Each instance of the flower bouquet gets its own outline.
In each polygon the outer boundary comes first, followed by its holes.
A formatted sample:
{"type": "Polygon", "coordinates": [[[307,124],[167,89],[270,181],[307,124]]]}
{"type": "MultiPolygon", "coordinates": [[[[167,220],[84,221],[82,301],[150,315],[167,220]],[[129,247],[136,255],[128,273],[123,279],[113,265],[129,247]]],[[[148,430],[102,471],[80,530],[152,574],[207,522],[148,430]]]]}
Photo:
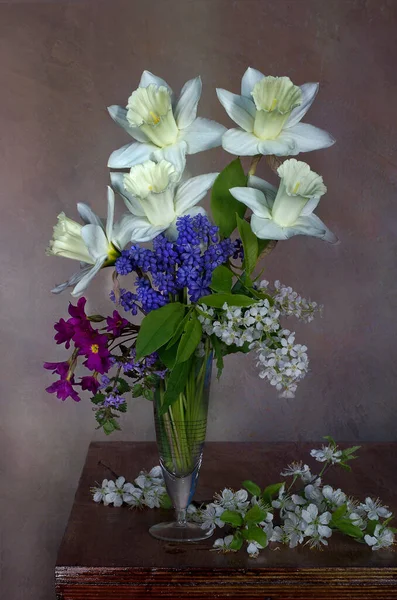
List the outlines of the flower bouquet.
{"type": "Polygon", "coordinates": [[[295,343],[295,334],[284,326],[283,319],[292,316],[309,323],[320,308],[278,281],[271,285],[254,272],[259,262],[274,249],[278,241],[297,235],[310,235],[335,244],[337,238],[313,212],[326,191],[323,179],[304,162],[285,157],[333,145],[332,135],[301,121],[317,94],[318,84],[294,85],[288,77],[267,77],[250,67],[243,76],[240,96],[218,88],[218,98],[238,128],[227,130],[220,124],[197,116],[197,106],[202,91],[199,77],[186,82],[177,100],[166,82],[145,70],[138,88],[129,97],[127,107],[111,106],[108,113],[135,140],[112,153],[109,159],[111,185],[107,192],[108,209],[106,222],[96,215],[87,204],[76,205],[84,226],[60,213],[47,254],[80,260],[80,270],[51,291],[58,293],[72,286],[72,296],[81,296],[101,268],[113,268],[113,287],[109,296],[115,307],[110,316],[86,314],[84,297],[69,306],[69,318],[55,323],[55,340],[72,352],[67,361],[43,365],[60,378],[46,389],[61,399],[80,400],[80,391],[90,391],[98,424],[108,435],[119,428],[119,416],[127,410],[127,394],[153,401],[157,439],[164,480],[177,514],[176,522],[156,525],[150,532],[158,538],[172,540],[197,540],[212,534],[186,519],[186,510],[195,491],[205,438],[212,363],[220,378],[225,355],[254,352],[260,375],[284,397],[293,397],[298,383],[308,371],[307,346],[295,343]],[[190,177],[185,170],[186,156],[221,145],[233,155],[253,157],[247,174],[238,157],[219,172],[190,177]],[[267,156],[267,162],[279,179],[277,187],[254,175],[261,156],[267,156]],[[114,222],[115,193],[128,209],[118,222],[114,222]],[[199,204],[211,187],[211,217],[199,204]],[[89,372],[76,381],[76,368],[82,364],[89,372]],[[132,318],[142,316],[140,325],[132,318]]]}

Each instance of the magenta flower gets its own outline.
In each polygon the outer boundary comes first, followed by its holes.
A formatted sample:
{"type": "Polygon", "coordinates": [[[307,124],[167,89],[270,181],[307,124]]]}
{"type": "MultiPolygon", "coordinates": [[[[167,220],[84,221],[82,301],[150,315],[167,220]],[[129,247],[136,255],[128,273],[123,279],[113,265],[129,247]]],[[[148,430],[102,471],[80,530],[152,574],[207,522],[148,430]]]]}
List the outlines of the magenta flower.
{"type": "Polygon", "coordinates": [[[75,332],[74,327],[69,321],[71,320],[65,321],[62,317],[56,324],[55,322],[54,328],[58,333],[54,337],[57,344],[61,344],[65,343],[66,350],[70,347],[70,342],[75,332]]]}
{"type": "Polygon", "coordinates": [[[113,317],[107,317],[107,331],[112,332],[115,337],[119,336],[124,328],[129,324],[129,321],[120,315],[117,310],[113,310],[113,317]]]}
{"type": "Polygon", "coordinates": [[[88,358],[83,364],[90,370],[102,374],[108,371],[111,365],[110,358],[110,353],[107,347],[108,339],[106,335],[101,335],[93,331],[89,332],[80,331],[75,334],[74,338],[75,346],[79,349],[79,353],[84,355],[88,358]]]}
{"type": "Polygon", "coordinates": [[[94,394],[96,394],[99,388],[100,384],[97,379],[93,376],[83,376],[80,381],[79,385],[81,385],[82,390],[87,390],[93,393],[94,394]]]}
{"type": "Polygon", "coordinates": [[[46,362],[42,365],[45,369],[52,370],[53,374],[57,374],[61,376],[61,378],[66,378],[66,376],[69,370],[69,363],[66,361],[62,362],[56,362],[54,363],[46,362]]]}
{"type": "Polygon", "coordinates": [[[66,379],[61,379],[55,382],[50,386],[45,389],[49,393],[56,393],[58,399],[65,400],[70,396],[74,401],[78,402],[81,400],[79,396],[73,387],[74,380],[73,375],[70,380],[66,379]]]}

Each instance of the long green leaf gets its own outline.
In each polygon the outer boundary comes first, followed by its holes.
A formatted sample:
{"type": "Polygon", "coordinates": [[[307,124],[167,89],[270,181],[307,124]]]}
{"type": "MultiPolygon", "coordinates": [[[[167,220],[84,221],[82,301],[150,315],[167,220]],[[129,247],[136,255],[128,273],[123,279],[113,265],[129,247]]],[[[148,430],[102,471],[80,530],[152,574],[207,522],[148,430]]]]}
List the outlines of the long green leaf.
{"type": "Polygon", "coordinates": [[[228,164],[218,176],[213,185],[211,196],[211,211],[215,223],[219,228],[221,237],[229,237],[236,227],[236,213],[243,219],[246,210],[246,206],[234,198],[230,193],[230,188],[237,187],[245,187],[247,183],[247,177],[244,172],[239,157],[228,164]]]}
{"type": "Polygon", "coordinates": [[[198,302],[204,304],[208,306],[218,308],[222,308],[223,304],[226,303],[230,306],[247,307],[255,304],[256,300],[247,296],[240,294],[235,294],[218,293],[210,295],[201,297],[198,302]]]}
{"type": "Polygon", "coordinates": [[[240,513],[236,511],[226,510],[225,510],[220,517],[220,519],[224,522],[232,525],[236,527],[243,525],[243,519],[240,513]]]}
{"type": "Polygon", "coordinates": [[[176,358],[176,363],[187,361],[196,349],[201,339],[202,333],[202,326],[197,317],[196,313],[192,313],[189,319],[185,325],[185,327],[179,343],[176,358]]]}
{"type": "Polygon", "coordinates": [[[221,265],[214,269],[212,276],[212,280],[211,278],[210,288],[217,292],[222,292],[226,293],[230,292],[232,288],[233,278],[233,274],[225,265],[221,265]]]}
{"type": "Polygon", "coordinates": [[[255,268],[258,255],[258,240],[256,236],[253,232],[249,223],[243,219],[240,218],[238,214],[236,214],[237,225],[240,236],[243,244],[244,254],[243,268],[245,269],[247,275],[250,275],[255,268]]]}
{"type": "Polygon", "coordinates": [[[173,335],[185,313],[186,306],[180,303],[175,302],[154,310],[145,316],[141,325],[136,344],[136,358],[140,359],[154,352],[159,348],[168,342],[173,335]]]}
{"type": "Polygon", "coordinates": [[[159,411],[159,415],[163,415],[168,409],[178,398],[179,394],[183,392],[189,373],[191,365],[191,361],[186,361],[175,365],[170,374],[166,384],[166,389],[161,407],[159,411]]]}

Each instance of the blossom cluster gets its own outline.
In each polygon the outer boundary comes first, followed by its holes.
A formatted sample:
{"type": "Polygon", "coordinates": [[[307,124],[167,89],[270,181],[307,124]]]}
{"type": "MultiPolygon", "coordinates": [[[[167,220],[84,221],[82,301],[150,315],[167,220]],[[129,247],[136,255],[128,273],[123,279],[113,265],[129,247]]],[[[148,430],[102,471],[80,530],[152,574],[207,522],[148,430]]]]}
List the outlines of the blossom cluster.
{"type": "Polygon", "coordinates": [[[106,479],[102,480],[102,484],[91,489],[93,500],[97,503],[102,503],[106,506],[111,505],[118,507],[122,506],[124,503],[131,507],[145,507],[152,508],[169,507],[169,502],[160,466],[155,466],[149,472],[143,471],[135,478],[134,483],[130,483],[122,476],[118,477],[115,481],[106,479]]]}
{"type": "Polygon", "coordinates": [[[272,288],[267,280],[262,280],[258,286],[259,289],[268,293],[272,296],[274,303],[282,316],[293,316],[304,322],[309,323],[314,319],[316,312],[321,312],[323,307],[315,302],[305,299],[290,287],[283,284],[278,280],[275,281],[272,288]]]}
{"type": "MultiPolygon", "coordinates": [[[[388,524],[393,516],[388,507],[382,505],[379,499],[367,497],[363,503],[347,495],[342,490],[323,483],[323,475],[328,468],[338,464],[346,467],[347,463],[355,458],[356,447],[341,450],[330,437],[330,444],[311,450],[310,455],[324,465],[320,475],[313,474],[309,466],[301,461],[292,462],[280,473],[281,477],[290,479],[290,483],[273,484],[263,490],[251,481],[244,481],[244,488],[235,491],[227,487],[215,494],[212,502],[198,506],[190,504],[187,509],[188,520],[201,524],[202,529],[211,530],[232,528],[232,533],[215,540],[212,549],[222,552],[234,552],[240,549],[244,541],[249,557],[256,558],[269,543],[277,542],[293,548],[303,544],[313,548],[322,548],[328,545],[329,539],[336,530],[366,544],[374,551],[394,545],[395,529],[388,524]]],[[[101,486],[92,488],[94,502],[120,506],[124,503],[131,507],[170,507],[170,500],[166,494],[166,490],[160,467],[155,467],[148,473],[142,471],[132,484],[126,482],[124,477],[119,477],[115,482],[104,480],[101,486]]]]}
{"type": "MultiPolygon", "coordinates": [[[[119,301],[125,310],[137,314],[138,306],[147,313],[168,303],[171,297],[186,288],[191,302],[196,302],[201,296],[212,293],[209,287],[214,269],[227,261],[232,255],[241,256],[241,241],[234,242],[227,238],[219,241],[219,229],[205,216],[199,214],[193,217],[187,216],[179,217],[175,223],[178,235],[176,241],[170,241],[163,233],[153,239],[153,249],[147,249],[135,243],[116,260],[115,267],[117,274],[124,276],[134,272],[138,274],[135,282],[136,290],[135,294],[122,288],[119,301]]],[[[116,300],[113,293],[111,299],[116,300]]]]}

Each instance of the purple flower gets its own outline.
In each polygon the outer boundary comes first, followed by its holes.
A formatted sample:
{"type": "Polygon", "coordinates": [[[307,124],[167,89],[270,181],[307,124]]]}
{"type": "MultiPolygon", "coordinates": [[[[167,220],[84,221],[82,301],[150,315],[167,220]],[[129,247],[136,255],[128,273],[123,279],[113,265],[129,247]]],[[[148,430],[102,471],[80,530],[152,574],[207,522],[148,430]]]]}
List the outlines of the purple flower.
{"type": "Polygon", "coordinates": [[[144,312],[149,312],[152,310],[159,308],[167,303],[168,300],[159,292],[153,289],[149,280],[145,278],[137,278],[136,282],[138,299],[140,300],[144,312]]]}
{"type": "Polygon", "coordinates": [[[45,362],[42,366],[46,369],[51,370],[54,375],[55,373],[59,375],[63,378],[65,378],[69,370],[69,363],[66,361],[62,362],[57,362],[53,363],[45,362]]]}
{"type": "Polygon", "coordinates": [[[122,397],[114,393],[110,393],[105,399],[103,403],[105,407],[113,406],[111,407],[117,408],[121,406],[119,405],[125,404],[125,399],[122,397]]]}
{"type": "Polygon", "coordinates": [[[102,374],[108,371],[111,365],[110,358],[110,353],[107,347],[108,339],[106,335],[101,335],[95,332],[77,332],[74,338],[76,347],[79,348],[79,353],[84,355],[88,358],[83,364],[90,370],[102,374]]]}
{"type": "Polygon", "coordinates": [[[96,394],[100,386],[100,384],[95,376],[83,376],[78,384],[81,385],[82,390],[87,390],[93,393],[94,394],[96,394]]]}
{"type": "Polygon", "coordinates": [[[129,324],[128,320],[120,316],[117,310],[113,310],[113,317],[107,317],[107,331],[112,332],[115,337],[119,336],[124,328],[129,324]]]}
{"type": "Polygon", "coordinates": [[[61,379],[55,382],[50,386],[45,389],[49,393],[55,393],[58,399],[65,400],[70,396],[74,401],[78,402],[81,400],[79,396],[73,387],[74,381],[73,375],[70,379],[61,379]]]}
{"type": "Polygon", "coordinates": [[[57,344],[61,344],[65,343],[66,350],[70,348],[70,341],[72,340],[74,333],[74,326],[70,322],[70,320],[66,321],[62,318],[56,323],[55,322],[54,328],[58,333],[54,337],[57,344]]]}

